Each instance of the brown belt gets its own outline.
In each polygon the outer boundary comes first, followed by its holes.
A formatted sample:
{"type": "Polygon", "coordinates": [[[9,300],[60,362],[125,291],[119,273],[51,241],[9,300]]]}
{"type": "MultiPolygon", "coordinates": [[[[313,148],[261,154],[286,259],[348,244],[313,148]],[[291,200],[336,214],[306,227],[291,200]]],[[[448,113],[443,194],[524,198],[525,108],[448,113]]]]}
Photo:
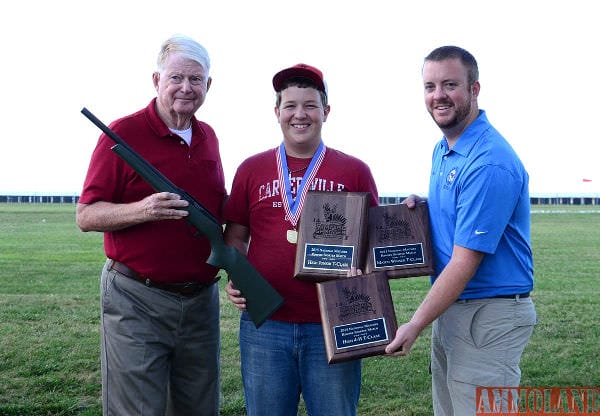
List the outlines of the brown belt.
{"type": "Polygon", "coordinates": [[[110,259],[108,265],[108,270],[115,270],[124,276],[141,283],[148,287],[153,287],[180,295],[186,297],[193,297],[197,295],[205,289],[211,286],[219,280],[221,276],[216,276],[211,282],[194,282],[172,283],[168,283],[153,281],[149,277],[142,275],[120,262],[110,259]]]}

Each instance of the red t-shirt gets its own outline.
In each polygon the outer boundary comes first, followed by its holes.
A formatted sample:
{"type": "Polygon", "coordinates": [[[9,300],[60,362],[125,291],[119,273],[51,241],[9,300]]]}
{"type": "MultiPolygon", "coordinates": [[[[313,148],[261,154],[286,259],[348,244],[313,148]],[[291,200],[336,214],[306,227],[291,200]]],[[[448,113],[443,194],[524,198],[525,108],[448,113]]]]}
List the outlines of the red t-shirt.
{"type": "MultiPolygon", "coordinates": [[[[190,194],[217,218],[222,220],[222,207],[226,193],[223,170],[220,157],[218,140],[212,128],[194,117],[192,121],[192,139],[189,147],[182,138],[172,133],[156,113],[154,98],[146,108],[111,123],[111,129],[127,142],[132,148],[176,185],[190,194]]],[[[144,223],[113,232],[104,232],[104,246],[107,257],[121,262],[156,281],[169,282],[210,281],[219,270],[205,263],[210,251],[210,243],[206,237],[195,238],[195,230],[184,220],[165,220],[144,223]]],[[[110,149],[115,143],[103,133],[93,153],[79,202],[87,205],[99,201],[126,203],[138,201],[155,192],[140,176],[110,149]]]]}
{"type": "MultiPolygon", "coordinates": [[[[250,240],[248,259],[257,269],[285,299],[283,306],[272,315],[271,319],[297,323],[321,322],[315,283],[303,281],[294,278],[294,267],[297,245],[287,242],[286,232],[292,228],[290,222],[285,220],[285,211],[282,204],[276,159],[277,148],[253,156],[245,160],[239,167],[234,178],[231,193],[225,208],[225,221],[241,224],[250,228],[250,240]]],[[[369,167],[361,160],[331,148],[327,148],[324,159],[309,190],[326,191],[371,192],[371,205],[377,205],[378,197],[377,189],[369,167]]],[[[310,160],[287,157],[288,169],[292,171],[306,167],[310,160]]],[[[298,185],[302,178],[304,171],[291,175],[292,195],[296,195],[298,185]]]]}

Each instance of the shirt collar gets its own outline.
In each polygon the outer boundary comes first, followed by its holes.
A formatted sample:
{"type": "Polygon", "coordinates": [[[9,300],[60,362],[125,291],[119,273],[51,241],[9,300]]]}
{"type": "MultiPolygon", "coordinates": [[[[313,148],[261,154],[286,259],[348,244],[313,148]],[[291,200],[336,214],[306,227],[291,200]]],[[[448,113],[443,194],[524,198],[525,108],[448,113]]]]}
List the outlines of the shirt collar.
{"type": "MultiPolygon", "coordinates": [[[[160,118],[156,109],[156,103],[157,99],[156,97],[151,100],[145,111],[147,120],[152,130],[160,137],[170,137],[174,135],[170,130],[164,121],[160,118]]],[[[195,116],[192,116],[191,122],[192,130],[192,137],[196,131],[197,125],[197,120],[195,116]]]]}
{"type": "Polygon", "coordinates": [[[479,110],[479,116],[470,124],[467,127],[459,137],[451,150],[448,147],[447,139],[444,137],[441,144],[446,153],[452,151],[464,156],[468,155],[484,132],[489,128],[489,122],[484,110],[479,110]]]}

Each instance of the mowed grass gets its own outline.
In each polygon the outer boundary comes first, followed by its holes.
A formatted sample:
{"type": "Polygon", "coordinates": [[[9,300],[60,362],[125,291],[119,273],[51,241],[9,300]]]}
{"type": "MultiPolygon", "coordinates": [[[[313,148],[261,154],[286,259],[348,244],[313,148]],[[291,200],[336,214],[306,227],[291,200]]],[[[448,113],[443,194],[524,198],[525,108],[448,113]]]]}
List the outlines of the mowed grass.
{"type": "MultiPolygon", "coordinates": [[[[0,415],[101,415],[99,347],[99,273],[104,260],[101,233],[81,233],[74,223],[75,207],[70,204],[0,204],[0,415]]],[[[600,342],[600,292],[598,288],[600,265],[600,212],[597,207],[533,206],[532,235],[536,269],[536,286],[533,296],[540,319],[521,362],[523,386],[600,386],[599,346],[600,342]]],[[[373,357],[363,360],[363,382],[359,411],[361,415],[432,415],[430,377],[428,372],[430,330],[426,329],[408,356],[403,358],[373,357]]],[[[239,355],[237,343],[238,312],[228,303],[222,289],[222,415],[245,415],[239,367],[239,355]]],[[[421,277],[391,281],[398,322],[407,321],[429,288],[428,278],[421,277]]]]}

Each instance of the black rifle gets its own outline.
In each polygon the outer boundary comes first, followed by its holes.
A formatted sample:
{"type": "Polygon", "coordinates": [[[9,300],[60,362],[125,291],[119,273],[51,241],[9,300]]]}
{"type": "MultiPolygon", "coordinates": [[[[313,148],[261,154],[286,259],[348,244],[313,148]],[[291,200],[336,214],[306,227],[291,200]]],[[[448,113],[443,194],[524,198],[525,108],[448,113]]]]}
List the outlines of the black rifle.
{"type": "Polygon", "coordinates": [[[167,192],[176,193],[190,204],[183,209],[188,211],[187,221],[201,234],[209,239],[211,246],[211,253],[206,263],[225,270],[236,288],[241,291],[246,300],[247,311],[257,328],[274,312],[283,304],[283,297],[268,283],[238,250],[225,244],[223,237],[223,229],[221,224],[207,209],[188,193],[174,184],[159,171],[130,147],[126,142],[84,107],[80,112],[116,143],[111,149],[123,160],[153,188],[158,192],[167,192]]]}

